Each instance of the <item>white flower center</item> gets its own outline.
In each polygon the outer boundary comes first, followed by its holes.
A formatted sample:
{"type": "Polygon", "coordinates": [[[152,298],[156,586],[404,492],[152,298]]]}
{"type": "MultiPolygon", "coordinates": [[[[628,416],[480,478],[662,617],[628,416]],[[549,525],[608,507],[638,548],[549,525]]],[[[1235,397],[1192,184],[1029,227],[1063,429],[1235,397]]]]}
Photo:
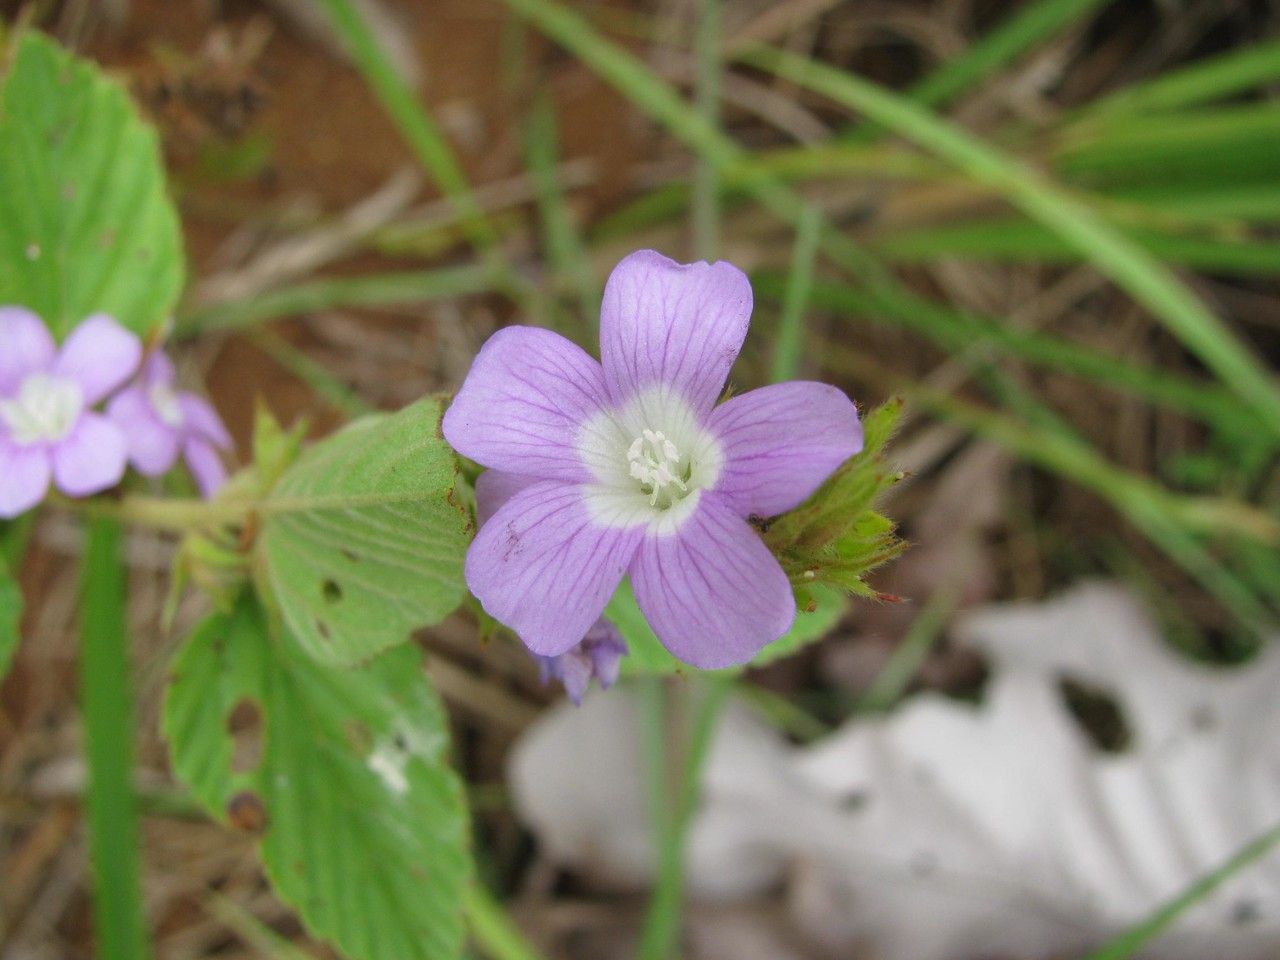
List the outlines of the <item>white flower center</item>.
{"type": "Polygon", "coordinates": [[[595,479],[585,487],[585,500],[595,522],[615,528],[645,524],[661,536],[672,533],[695,512],[702,492],[714,488],[725,461],[718,440],[707,430],[679,392],[657,384],[632,398],[619,408],[601,412],[584,423],[577,442],[580,458],[595,479]]]}
{"type": "Polygon", "coordinates": [[[664,433],[646,428],[634,439],[627,452],[630,476],[640,482],[641,491],[648,495],[650,506],[669,508],[674,501],[682,498],[690,491],[687,482],[691,472],[688,463],[683,463],[678,448],[664,433]]]}
{"type": "Polygon", "coordinates": [[[154,383],[148,390],[148,400],[155,413],[164,424],[172,428],[177,428],[183,425],[184,419],[177,394],[167,383],[154,383]]]}
{"type": "Polygon", "coordinates": [[[22,446],[56,442],[65,438],[75,426],[84,408],[83,393],[78,384],[70,380],[39,373],[26,377],[15,398],[0,401],[0,417],[8,427],[12,441],[22,446]]]}

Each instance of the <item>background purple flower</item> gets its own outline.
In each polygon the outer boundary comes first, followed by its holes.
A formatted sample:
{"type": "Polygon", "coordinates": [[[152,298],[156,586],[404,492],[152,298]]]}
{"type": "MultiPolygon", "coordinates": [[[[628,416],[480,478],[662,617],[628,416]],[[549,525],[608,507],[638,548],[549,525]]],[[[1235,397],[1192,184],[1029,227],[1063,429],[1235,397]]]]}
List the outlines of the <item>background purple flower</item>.
{"type": "Polygon", "coordinates": [[[601,364],[565,338],[546,330],[515,326],[497,332],[483,347],[443,422],[445,438],[461,453],[494,470],[509,498],[478,533],[465,561],[467,583],[489,614],[511,627],[534,653],[554,657],[572,648],[592,628],[623,575],[630,575],[638,604],[662,643],[678,658],[702,668],[741,664],[789,628],[796,610],[787,576],[745,518],[782,514],[807,498],[839,464],[862,448],[862,433],[855,407],[840,390],[820,383],[798,382],[765,387],[714,406],[746,335],[753,297],[745,274],[728,263],[680,265],[650,250],[624,258],[607,281],[601,317],[601,364]]]}
{"type": "Polygon", "coordinates": [[[137,368],[142,350],[138,337],[104,314],[93,314],[73,330],[59,350],[45,324],[31,311],[17,307],[0,307],[0,518],[11,518],[28,510],[43,500],[51,481],[68,496],[82,497],[118,484],[126,465],[126,442],[122,430],[108,418],[89,409],[126,381],[137,368]]]}
{"type": "Polygon", "coordinates": [[[175,371],[168,357],[158,349],[147,359],[137,380],[117,395],[109,404],[108,415],[123,428],[128,440],[128,456],[135,469],[147,476],[161,475],[171,469],[180,455],[184,457],[202,495],[210,498],[226,480],[226,472],[217,451],[231,449],[232,440],[217,413],[205,399],[193,393],[175,390],[175,371]]]}

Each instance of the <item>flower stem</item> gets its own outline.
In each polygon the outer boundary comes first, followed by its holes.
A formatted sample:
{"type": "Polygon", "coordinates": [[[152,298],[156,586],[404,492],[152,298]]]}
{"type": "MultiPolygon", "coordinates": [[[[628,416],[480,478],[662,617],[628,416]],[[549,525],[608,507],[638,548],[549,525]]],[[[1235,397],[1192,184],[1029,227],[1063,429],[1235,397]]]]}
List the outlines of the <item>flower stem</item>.
{"type": "Polygon", "coordinates": [[[661,680],[654,680],[645,689],[645,729],[653,807],[653,818],[657,843],[657,879],[645,922],[637,955],[638,960],[665,960],[678,954],[677,944],[684,887],[684,856],[689,827],[698,804],[703,771],[720,712],[733,681],[730,674],[711,674],[708,678],[689,736],[677,785],[671,788],[668,767],[671,758],[667,725],[670,714],[667,692],[661,680]]]}
{"type": "Polygon", "coordinates": [[[82,578],[80,674],[80,691],[89,779],[85,802],[94,897],[93,912],[98,957],[108,960],[141,960],[148,954],[141,896],[136,801],[131,782],[133,731],[125,605],[124,569],[120,554],[121,529],[115,521],[98,518],[90,521],[82,578]]]}
{"type": "Polygon", "coordinates": [[[466,894],[464,905],[472,936],[482,954],[495,960],[542,960],[541,954],[529,943],[502,906],[482,884],[476,881],[466,894]]]}
{"type": "Polygon", "coordinates": [[[93,518],[108,519],[123,523],[182,532],[219,523],[229,523],[243,520],[251,508],[243,502],[225,501],[209,501],[191,498],[164,498],[130,495],[115,500],[104,498],[77,500],[55,495],[50,500],[63,507],[93,518]]]}

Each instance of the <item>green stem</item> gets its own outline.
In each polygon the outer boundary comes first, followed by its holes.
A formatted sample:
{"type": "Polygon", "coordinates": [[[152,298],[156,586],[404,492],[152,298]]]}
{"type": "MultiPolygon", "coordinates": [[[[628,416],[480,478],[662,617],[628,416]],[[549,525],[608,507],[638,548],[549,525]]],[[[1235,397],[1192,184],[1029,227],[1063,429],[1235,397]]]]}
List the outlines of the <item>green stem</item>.
{"type": "Polygon", "coordinates": [[[701,788],[702,775],[719,715],[733,682],[731,674],[712,674],[694,720],[681,769],[678,789],[668,790],[667,702],[661,680],[656,680],[647,688],[645,722],[651,783],[653,787],[653,816],[658,845],[657,881],[646,918],[637,955],[638,960],[666,960],[679,954],[677,944],[684,887],[684,857],[689,826],[696,811],[701,788]]]}
{"type": "Polygon", "coordinates": [[[71,500],[54,495],[50,501],[89,517],[179,532],[183,532],[220,523],[232,523],[243,521],[255,504],[231,501],[207,501],[198,499],[166,498],[132,495],[117,500],[101,499],[71,500]]]}
{"type": "Polygon", "coordinates": [[[121,556],[121,529],[111,520],[97,519],[90,521],[82,582],[80,685],[86,755],[89,777],[85,802],[94,897],[93,912],[98,957],[104,960],[141,960],[148,954],[140,885],[139,846],[136,802],[131,783],[133,728],[125,605],[125,574],[121,556]]]}
{"type": "Polygon", "coordinates": [[[528,942],[498,901],[478,882],[471,887],[466,896],[464,906],[473,938],[483,954],[495,960],[542,960],[541,954],[528,942]]]}

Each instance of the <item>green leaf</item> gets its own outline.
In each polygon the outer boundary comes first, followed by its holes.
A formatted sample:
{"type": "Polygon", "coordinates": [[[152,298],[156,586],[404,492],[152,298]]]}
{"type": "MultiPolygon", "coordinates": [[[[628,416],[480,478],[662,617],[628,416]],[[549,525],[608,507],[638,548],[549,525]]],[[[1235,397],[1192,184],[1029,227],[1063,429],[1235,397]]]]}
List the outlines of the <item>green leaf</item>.
{"type": "Polygon", "coordinates": [[[185,268],[177,215],[167,196],[155,132],[139,118],[125,91],[91,64],[73,57],[45,36],[27,31],[14,40],[13,62],[0,90],[0,303],[25,305],[42,316],[59,339],[89,314],[104,311],[138,333],[152,332],[167,318],[182,287],[185,268]]]}
{"type": "Polygon", "coordinates": [[[213,615],[196,630],[174,661],[163,721],[175,770],[216,817],[242,829],[261,830],[261,854],[277,894],[298,911],[311,932],[334,943],[351,960],[450,960],[460,955],[463,932],[463,899],[470,877],[467,814],[461,783],[446,763],[447,727],[445,716],[427,681],[418,649],[408,645],[389,651],[356,670],[340,670],[315,663],[284,628],[272,631],[258,602],[246,592],[233,613],[213,615]],[[261,760],[255,767],[240,762],[247,744],[236,742],[236,728],[242,739],[255,732],[261,760]]]}
{"type": "MultiPolygon", "coordinates": [[[[628,644],[629,652],[623,663],[623,672],[629,675],[664,674],[681,672],[689,668],[672,656],[661,644],[637,605],[629,580],[623,580],[603,614],[614,623],[628,644]]],[[[838,591],[824,586],[812,588],[813,610],[800,605],[792,629],[762,650],[751,662],[751,666],[762,665],[793,653],[802,647],[821,638],[833,628],[845,610],[845,599],[838,591]]]]}
{"type": "Polygon", "coordinates": [[[279,422],[264,402],[260,400],[256,408],[252,444],[254,457],[253,464],[258,492],[265,493],[272,488],[287,468],[297,460],[309,425],[305,420],[300,420],[287,430],[279,422]]]}
{"type": "Polygon", "coordinates": [[[0,682],[5,677],[20,638],[20,620],[22,612],[23,600],[19,586],[10,573],[6,564],[0,558],[0,682]]]}
{"type": "Polygon", "coordinates": [[[412,631],[438,622],[458,606],[464,595],[462,564],[469,537],[469,518],[454,497],[457,460],[439,433],[441,404],[429,397],[394,414],[365,417],[309,449],[283,474],[261,507],[264,519],[258,545],[261,582],[303,648],[322,662],[351,665],[407,640],[412,631]]]}

